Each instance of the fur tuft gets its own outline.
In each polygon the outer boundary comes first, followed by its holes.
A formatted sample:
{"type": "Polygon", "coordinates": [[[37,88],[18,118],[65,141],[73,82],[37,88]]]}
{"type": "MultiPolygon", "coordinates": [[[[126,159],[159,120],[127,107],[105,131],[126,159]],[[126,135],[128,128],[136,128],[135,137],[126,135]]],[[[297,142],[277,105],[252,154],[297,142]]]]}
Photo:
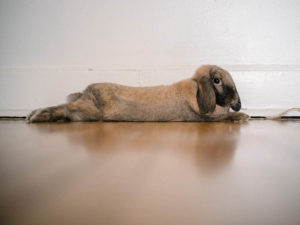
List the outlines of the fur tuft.
{"type": "Polygon", "coordinates": [[[83,94],[79,92],[75,93],[73,93],[67,96],[67,103],[73,102],[80,98],[83,94]]]}

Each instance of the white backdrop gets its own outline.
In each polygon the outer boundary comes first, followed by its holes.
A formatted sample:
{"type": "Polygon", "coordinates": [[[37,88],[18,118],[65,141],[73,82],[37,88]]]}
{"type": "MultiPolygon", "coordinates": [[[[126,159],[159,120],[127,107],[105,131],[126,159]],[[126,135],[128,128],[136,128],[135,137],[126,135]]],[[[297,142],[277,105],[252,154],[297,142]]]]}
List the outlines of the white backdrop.
{"type": "Polygon", "coordinates": [[[170,83],[191,76],[199,65],[208,63],[223,66],[231,72],[239,90],[244,110],[263,109],[282,109],[300,105],[299,97],[300,73],[300,0],[254,0],[250,1],[236,0],[187,0],[183,1],[177,0],[100,0],[0,0],[0,116],[17,116],[24,115],[34,108],[62,103],[68,93],[84,89],[86,85],[92,82],[114,82],[131,85],[140,86],[170,83]]]}

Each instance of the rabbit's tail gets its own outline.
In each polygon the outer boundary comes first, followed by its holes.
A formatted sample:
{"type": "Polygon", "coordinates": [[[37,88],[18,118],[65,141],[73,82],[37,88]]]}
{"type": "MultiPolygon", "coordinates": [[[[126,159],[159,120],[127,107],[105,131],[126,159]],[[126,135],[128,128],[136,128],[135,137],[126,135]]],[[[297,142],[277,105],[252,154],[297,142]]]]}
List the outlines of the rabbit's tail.
{"type": "Polygon", "coordinates": [[[67,96],[67,103],[73,102],[80,98],[83,94],[80,92],[76,92],[78,93],[73,93],[67,96]]]}

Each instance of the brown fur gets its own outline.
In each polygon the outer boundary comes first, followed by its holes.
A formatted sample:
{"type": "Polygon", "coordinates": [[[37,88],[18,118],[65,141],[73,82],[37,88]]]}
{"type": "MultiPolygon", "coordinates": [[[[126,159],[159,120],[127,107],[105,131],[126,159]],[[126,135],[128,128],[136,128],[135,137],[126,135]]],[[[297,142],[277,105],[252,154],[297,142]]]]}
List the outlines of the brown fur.
{"type": "Polygon", "coordinates": [[[206,65],[199,68],[192,78],[180,81],[170,85],[166,85],[151,87],[130,87],[117,84],[107,83],[98,83],[89,85],[83,93],[78,93],[70,95],[68,103],[58,106],[35,110],[26,118],[30,122],[61,121],[97,121],[101,120],[106,121],[211,121],[234,120],[245,120],[249,118],[247,114],[235,112],[229,112],[230,107],[238,112],[241,106],[239,97],[234,83],[229,73],[218,66],[206,65]],[[216,78],[221,82],[219,84],[213,83],[216,78]]]}

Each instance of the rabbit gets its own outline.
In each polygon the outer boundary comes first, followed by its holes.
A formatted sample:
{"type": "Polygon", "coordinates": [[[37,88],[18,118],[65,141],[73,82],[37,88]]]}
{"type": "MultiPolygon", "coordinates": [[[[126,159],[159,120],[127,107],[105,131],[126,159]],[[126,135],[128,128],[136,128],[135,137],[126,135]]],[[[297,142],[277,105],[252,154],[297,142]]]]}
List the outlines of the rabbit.
{"type": "Polygon", "coordinates": [[[76,93],[69,95],[67,103],[61,105],[35,110],[26,118],[29,123],[37,122],[76,121],[200,121],[242,121],[250,119],[248,115],[237,111],[241,110],[241,101],[233,80],[229,72],[215,65],[202,65],[195,73],[192,77],[169,85],[165,85],[149,87],[133,87],[110,83],[97,83],[89,85],[82,93],[76,93]],[[229,112],[230,108],[236,112],[229,112]]]}

